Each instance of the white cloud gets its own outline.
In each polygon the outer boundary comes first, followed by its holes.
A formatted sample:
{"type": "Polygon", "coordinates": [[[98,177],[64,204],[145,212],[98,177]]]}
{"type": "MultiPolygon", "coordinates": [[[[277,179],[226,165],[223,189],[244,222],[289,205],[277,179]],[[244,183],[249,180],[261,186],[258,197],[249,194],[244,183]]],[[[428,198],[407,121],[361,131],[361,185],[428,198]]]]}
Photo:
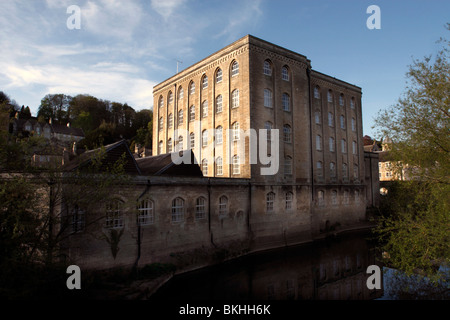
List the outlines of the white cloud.
{"type": "Polygon", "coordinates": [[[187,1],[185,0],[151,0],[151,5],[152,9],[156,11],[159,14],[165,18],[163,19],[168,19],[173,13],[176,9],[180,9],[181,5],[182,5],[187,1]]]}

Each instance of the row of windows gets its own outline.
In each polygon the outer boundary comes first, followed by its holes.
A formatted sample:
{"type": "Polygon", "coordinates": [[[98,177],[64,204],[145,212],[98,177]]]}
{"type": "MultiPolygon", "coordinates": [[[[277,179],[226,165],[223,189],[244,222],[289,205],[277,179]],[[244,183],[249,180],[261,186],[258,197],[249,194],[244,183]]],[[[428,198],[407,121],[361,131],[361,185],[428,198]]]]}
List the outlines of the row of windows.
{"type": "MultiPolygon", "coordinates": [[[[272,76],[273,71],[273,67],[271,61],[269,60],[265,60],[263,64],[263,74],[268,76],[272,76]]],[[[287,66],[283,66],[281,69],[281,76],[282,80],[289,81],[290,79],[289,73],[289,69],[287,66]]]]}
{"type": "MultiPolygon", "coordinates": [[[[273,95],[272,90],[268,89],[264,89],[263,93],[264,95],[264,106],[268,108],[272,108],[273,106],[273,95]]],[[[284,93],[283,92],[281,101],[282,109],[285,111],[289,111],[291,110],[290,101],[290,96],[288,93],[284,93]]]]}
{"type": "MultiPolygon", "coordinates": [[[[331,178],[336,178],[337,173],[336,172],[336,165],[334,162],[330,162],[329,167],[329,173],[331,178]]],[[[324,177],[323,176],[323,165],[322,161],[318,161],[316,162],[317,176],[320,178],[324,177]]],[[[348,166],[345,162],[342,165],[342,177],[345,179],[349,178],[348,177],[348,166]]],[[[353,166],[353,175],[354,179],[358,179],[359,175],[359,167],[356,163],[353,166]]]]}
{"type": "MultiPolygon", "coordinates": [[[[232,61],[230,72],[232,77],[233,77],[239,74],[239,63],[236,61],[232,61]]],[[[218,67],[215,74],[216,83],[222,82],[223,74],[222,70],[218,67]]],[[[205,74],[201,80],[201,86],[202,90],[207,89],[208,87],[208,78],[205,74]]],[[[190,95],[195,94],[195,82],[191,81],[188,86],[188,91],[190,95]]],[[[178,90],[178,100],[184,99],[184,90],[181,85],[178,90]]],[[[170,90],[167,97],[168,105],[170,105],[173,103],[173,94],[170,90]]],[[[158,107],[161,108],[164,106],[164,97],[161,95],[158,100],[158,107]]]]}
{"type": "MultiPolygon", "coordinates": [[[[314,89],[314,97],[315,99],[319,99],[321,98],[320,91],[320,87],[318,86],[317,85],[314,89]]],[[[327,93],[327,101],[331,103],[333,102],[333,94],[332,90],[328,90],[327,93]]],[[[339,105],[343,107],[344,105],[345,107],[345,99],[344,94],[340,94],[339,97],[339,105]]],[[[355,107],[355,99],[353,96],[350,100],[350,106],[353,110],[355,107]]]]}
{"type": "MultiPolygon", "coordinates": [[[[316,149],[317,151],[321,151],[323,150],[322,143],[322,136],[320,135],[316,135],[316,149]]],[[[335,152],[335,140],[332,136],[329,139],[329,151],[331,152],[335,152]]],[[[341,139],[341,153],[347,153],[347,144],[346,139],[341,139]]],[[[352,154],[356,155],[358,152],[357,143],[356,141],[352,141],[352,154]]]]}
{"type": "MultiPolygon", "coordinates": [[[[323,190],[319,190],[317,194],[317,205],[320,206],[324,206],[325,204],[325,193],[323,190]]],[[[330,201],[331,205],[337,205],[339,204],[338,195],[338,191],[336,190],[332,190],[330,196],[330,201]]],[[[342,204],[346,205],[350,204],[350,191],[348,190],[344,190],[342,204]]],[[[354,202],[356,203],[360,203],[360,191],[355,189],[354,194],[354,202]]]]}
{"type": "MultiPolygon", "coordinates": [[[[329,112],[328,115],[328,124],[330,127],[334,127],[334,114],[331,112],[329,112]]],[[[341,115],[340,118],[340,128],[344,130],[346,129],[346,120],[344,115],[341,115]]],[[[321,113],[320,111],[316,111],[315,114],[315,123],[320,125],[322,121],[321,120],[321,113]]],[[[352,117],[351,120],[351,129],[352,131],[356,131],[356,119],[352,117]]]]}

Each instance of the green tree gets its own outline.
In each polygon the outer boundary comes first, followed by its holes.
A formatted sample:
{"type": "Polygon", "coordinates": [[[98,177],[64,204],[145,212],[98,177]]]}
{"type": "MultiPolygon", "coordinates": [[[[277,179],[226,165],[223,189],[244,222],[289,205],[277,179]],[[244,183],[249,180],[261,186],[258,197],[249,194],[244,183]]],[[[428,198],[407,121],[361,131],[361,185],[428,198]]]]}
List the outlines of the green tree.
{"type": "MultiPolygon", "coordinates": [[[[450,67],[448,59],[449,49],[449,41],[441,39],[443,46],[436,56],[428,56],[421,60],[415,59],[409,67],[407,74],[409,82],[403,97],[399,99],[397,104],[380,112],[375,122],[381,136],[388,136],[392,142],[390,146],[390,157],[399,173],[406,171],[411,179],[397,184],[393,193],[383,201],[390,201],[384,204],[384,215],[381,219],[377,231],[383,241],[383,248],[388,254],[388,261],[392,266],[409,274],[419,271],[430,276],[438,277],[437,266],[450,262],[450,176],[450,100],[450,67]]],[[[446,26],[450,31],[450,23],[446,26]]]]}

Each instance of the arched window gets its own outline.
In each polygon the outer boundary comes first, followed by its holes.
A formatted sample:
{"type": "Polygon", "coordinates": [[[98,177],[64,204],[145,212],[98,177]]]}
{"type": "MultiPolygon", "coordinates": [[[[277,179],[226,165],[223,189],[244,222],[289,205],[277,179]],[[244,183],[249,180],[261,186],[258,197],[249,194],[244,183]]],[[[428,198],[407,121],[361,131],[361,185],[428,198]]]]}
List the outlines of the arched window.
{"type": "Polygon", "coordinates": [[[346,163],[343,163],[342,166],[342,175],[344,179],[348,179],[348,168],[346,163]]]}
{"type": "Polygon", "coordinates": [[[204,100],[202,104],[202,117],[207,117],[208,113],[208,101],[206,100],[204,100]]]}
{"type": "Polygon", "coordinates": [[[161,108],[164,106],[164,100],[163,96],[160,96],[158,102],[158,107],[161,108]]]}
{"type": "Polygon", "coordinates": [[[207,159],[203,159],[202,162],[202,172],[204,176],[207,176],[208,174],[208,163],[207,159]]]}
{"type": "Polygon", "coordinates": [[[193,104],[189,109],[189,121],[191,121],[191,122],[195,120],[195,107],[193,104]]]}
{"type": "Polygon", "coordinates": [[[338,201],[337,192],[336,190],[332,190],[331,195],[331,204],[333,205],[337,205],[338,201]]]}
{"type": "Polygon", "coordinates": [[[284,111],[290,111],[290,97],[287,93],[283,93],[282,98],[282,107],[284,111]]]}
{"type": "Polygon", "coordinates": [[[239,65],[237,61],[233,61],[231,67],[231,76],[233,77],[239,74],[239,65]]]}
{"type": "Polygon", "coordinates": [[[172,151],[172,140],[170,137],[167,142],[167,150],[170,154],[172,151]]]}
{"type": "Polygon", "coordinates": [[[162,154],[163,152],[163,141],[159,141],[158,148],[158,154],[162,154]]]}
{"type": "Polygon", "coordinates": [[[179,110],[178,115],[178,126],[179,126],[183,124],[183,110],[179,110]]]}
{"type": "Polygon", "coordinates": [[[190,134],[190,148],[193,149],[195,148],[195,135],[192,131],[190,134]]]}
{"type": "Polygon", "coordinates": [[[173,102],[173,95],[172,91],[169,91],[168,96],[168,105],[171,105],[173,102]]]}
{"type": "Polygon", "coordinates": [[[355,118],[352,118],[351,121],[351,125],[352,131],[356,131],[356,122],[355,118]]]}
{"type": "Polygon", "coordinates": [[[334,162],[331,162],[330,165],[330,177],[332,178],[336,178],[336,167],[334,162]]]}
{"type": "Polygon", "coordinates": [[[289,70],[287,66],[283,66],[282,69],[282,80],[289,81],[289,70]]]}
{"type": "Polygon", "coordinates": [[[322,178],[323,176],[323,166],[321,161],[317,161],[316,163],[317,177],[322,178]]]}
{"type": "Polygon", "coordinates": [[[110,229],[117,228],[121,228],[123,227],[123,223],[122,206],[123,205],[122,201],[116,199],[116,200],[109,201],[106,205],[106,222],[105,227],[110,229]]]}
{"type": "Polygon", "coordinates": [[[163,117],[160,117],[159,120],[159,129],[160,131],[163,130],[163,123],[164,125],[163,117]]]}
{"type": "Polygon", "coordinates": [[[222,157],[218,157],[216,160],[215,164],[216,166],[216,175],[220,176],[223,175],[223,161],[222,157]]]}
{"type": "Polygon", "coordinates": [[[268,192],[266,196],[266,210],[269,214],[270,213],[274,212],[274,205],[275,197],[275,193],[271,192],[268,192]]]}
{"type": "Polygon", "coordinates": [[[292,141],[292,132],[291,127],[287,124],[286,123],[283,127],[284,142],[287,143],[291,143],[292,141]]]}
{"type": "Polygon", "coordinates": [[[223,142],[223,128],[222,126],[218,126],[215,131],[215,144],[217,145],[221,145],[223,142]]]}
{"type": "Polygon", "coordinates": [[[154,203],[153,201],[148,199],[143,199],[145,200],[140,201],[138,205],[138,215],[137,219],[138,219],[137,223],[142,226],[145,225],[149,225],[154,223],[154,203]]]}
{"type": "Polygon", "coordinates": [[[317,196],[317,204],[320,206],[324,206],[324,192],[325,191],[319,190],[317,196]]]}
{"type": "Polygon", "coordinates": [[[343,153],[347,153],[347,148],[346,141],[347,140],[343,139],[341,141],[341,152],[343,153]]]}
{"type": "Polygon", "coordinates": [[[272,68],[271,64],[269,60],[265,60],[267,61],[264,61],[263,68],[263,73],[266,75],[271,76],[272,74],[272,68]]]}
{"type": "Polygon", "coordinates": [[[328,102],[333,102],[333,95],[331,90],[328,90],[327,94],[327,98],[328,102]]]}
{"type": "Polygon", "coordinates": [[[177,145],[177,151],[179,151],[183,150],[184,145],[183,144],[183,136],[180,135],[178,138],[177,145]]]}
{"type": "Polygon", "coordinates": [[[315,122],[316,124],[320,124],[321,122],[321,112],[319,111],[315,111],[315,122]]]}
{"type": "Polygon", "coordinates": [[[208,78],[205,74],[202,79],[202,89],[206,89],[208,86],[208,78]]]}
{"type": "Polygon", "coordinates": [[[354,167],[354,173],[353,175],[355,180],[358,179],[359,175],[359,169],[357,164],[354,164],[353,169],[354,167]]]}
{"type": "Polygon", "coordinates": [[[333,137],[330,137],[329,140],[329,150],[330,152],[334,152],[335,150],[334,145],[335,147],[335,141],[333,137]]]}
{"type": "Polygon", "coordinates": [[[223,100],[222,95],[218,95],[216,98],[216,113],[221,113],[223,109],[222,104],[223,100]]]}
{"type": "Polygon", "coordinates": [[[314,98],[319,99],[320,99],[320,89],[317,85],[314,89],[314,98]]]}
{"type": "Polygon", "coordinates": [[[178,95],[177,99],[180,100],[182,100],[184,97],[184,91],[182,87],[180,86],[178,90],[178,95]]]}
{"type": "Polygon", "coordinates": [[[240,174],[240,160],[238,155],[234,155],[232,158],[232,173],[236,175],[240,174]]]}
{"type": "Polygon", "coordinates": [[[340,94],[339,99],[339,104],[340,106],[344,106],[344,95],[342,94],[340,94]]]}
{"type": "Polygon", "coordinates": [[[287,175],[291,175],[292,173],[292,158],[290,156],[286,156],[284,162],[284,174],[287,175]]]}
{"type": "Polygon", "coordinates": [[[272,91],[269,89],[264,89],[264,106],[267,107],[272,108],[272,91]]]}
{"type": "Polygon", "coordinates": [[[222,80],[223,76],[222,74],[222,70],[219,68],[216,73],[216,83],[220,83],[222,80]]]}
{"type": "Polygon", "coordinates": [[[288,210],[292,210],[293,194],[292,192],[288,192],[286,193],[285,204],[285,209],[288,210]]]}
{"type": "Polygon", "coordinates": [[[328,124],[330,127],[334,127],[334,116],[332,112],[329,112],[328,115],[328,124]]]}
{"type": "Polygon", "coordinates": [[[232,101],[231,106],[232,108],[236,108],[239,107],[239,91],[240,90],[236,89],[232,91],[232,101]]]}
{"type": "Polygon", "coordinates": [[[195,219],[197,220],[204,219],[206,216],[206,200],[204,197],[200,197],[196,199],[196,206],[195,219]]]}
{"type": "Polygon", "coordinates": [[[345,119],[344,115],[341,115],[340,118],[340,125],[341,129],[345,129],[345,119]]]}
{"type": "Polygon", "coordinates": [[[240,138],[240,133],[239,124],[238,122],[234,122],[232,125],[232,140],[234,141],[238,141],[240,138]]]}
{"type": "Polygon", "coordinates": [[[320,151],[321,149],[322,151],[322,139],[320,135],[316,135],[316,150],[320,151]]]}
{"type": "Polygon", "coordinates": [[[355,107],[355,99],[353,96],[350,101],[350,106],[353,110],[355,107]]]}
{"type": "Polygon", "coordinates": [[[219,199],[219,216],[225,217],[224,216],[228,215],[228,198],[225,196],[221,196],[219,199]]]}
{"type": "Polygon", "coordinates": [[[172,128],[173,126],[173,114],[171,114],[173,113],[169,114],[168,119],[168,128],[172,128]]]}
{"type": "Polygon", "coordinates": [[[191,95],[195,93],[195,84],[194,82],[190,82],[189,87],[189,94],[191,95]]]}
{"type": "Polygon", "coordinates": [[[178,197],[172,200],[172,222],[179,222],[184,220],[184,201],[182,198],[178,197]]]}
{"type": "Polygon", "coordinates": [[[202,147],[207,147],[208,143],[208,132],[206,129],[202,131],[202,147]]]}

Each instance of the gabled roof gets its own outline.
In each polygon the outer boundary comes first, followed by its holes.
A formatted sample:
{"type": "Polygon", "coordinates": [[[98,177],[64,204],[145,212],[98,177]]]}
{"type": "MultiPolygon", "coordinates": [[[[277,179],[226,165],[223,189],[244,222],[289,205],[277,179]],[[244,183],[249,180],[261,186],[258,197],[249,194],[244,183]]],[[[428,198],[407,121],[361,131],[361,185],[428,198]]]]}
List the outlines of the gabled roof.
{"type": "Polygon", "coordinates": [[[194,154],[191,150],[185,150],[181,152],[189,152],[191,160],[189,164],[182,163],[177,165],[172,160],[171,153],[162,154],[160,155],[135,159],[143,175],[160,175],[183,176],[195,176],[202,177],[203,175],[201,170],[199,166],[196,162],[194,154]]]}
{"type": "MultiPolygon", "coordinates": [[[[141,173],[140,169],[131,153],[125,140],[121,140],[117,142],[103,147],[105,151],[105,156],[102,162],[100,170],[105,170],[115,164],[125,153],[125,160],[124,169],[125,173],[135,175],[140,175],[141,173]]],[[[65,165],[63,168],[64,171],[73,171],[77,169],[82,169],[92,163],[92,161],[98,152],[102,150],[100,148],[94,150],[90,150],[80,155],[65,165]]]]}

